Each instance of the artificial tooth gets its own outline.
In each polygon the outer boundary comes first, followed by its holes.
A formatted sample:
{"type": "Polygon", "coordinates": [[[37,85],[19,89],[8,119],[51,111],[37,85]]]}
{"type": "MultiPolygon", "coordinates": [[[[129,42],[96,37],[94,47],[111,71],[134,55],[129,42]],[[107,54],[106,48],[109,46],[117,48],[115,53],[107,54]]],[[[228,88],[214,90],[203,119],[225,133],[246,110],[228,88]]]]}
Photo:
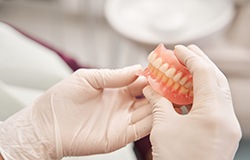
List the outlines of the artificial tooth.
{"type": "Polygon", "coordinates": [[[187,77],[183,77],[179,82],[182,86],[183,85],[187,82],[188,78],[187,77]]]}
{"type": "Polygon", "coordinates": [[[158,72],[156,77],[157,79],[161,79],[161,77],[165,74],[163,72],[159,71],[158,72]]]}
{"type": "Polygon", "coordinates": [[[163,72],[164,74],[166,72],[169,66],[167,63],[165,63],[161,66],[160,66],[159,70],[163,72]]]}
{"type": "Polygon", "coordinates": [[[152,74],[156,76],[159,70],[155,68],[154,67],[153,72],[152,74]]]}
{"type": "Polygon", "coordinates": [[[175,82],[173,86],[172,85],[173,90],[177,90],[180,86],[181,85],[177,82],[175,82]]]}
{"type": "Polygon", "coordinates": [[[162,83],[166,83],[168,79],[165,75],[164,75],[161,80],[162,83]]]}
{"type": "Polygon", "coordinates": [[[182,75],[182,73],[180,72],[176,74],[175,74],[173,78],[174,81],[178,82],[180,79],[182,75]]]}
{"type": "Polygon", "coordinates": [[[192,82],[187,82],[184,86],[189,89],[192,88],[192,82]]]}
{"type": "MultiPolygon", "coordinates": [[[[171,86],[174,82],[174,80],[173,79],[169,79],[167,83],[166,84],[167,87],[171,86]]],[[[166,77],[165,75],[164,77],[166,77]]]]}
{"type": "Polygon", "coordinates": [[[168,78],[173,78],[174,74],[175,74],[176,70],[175,68],[171,68],[166,71],[168,72],[165,72],[166,76],[170,77],[168,78]]]}
{"type": "Polygon", "coordinates": [[[153,72],[154,67],[153,67],[151,63],[149,63],[148,68],[150,72],[153,72]]]}
{"type": "Polygon", "coordinates": [[[148,62],[151,63],[156,59],[156,53],[155,52],[151,52],[148,57],[148,62]]]}
{"type": "Polygon", "coordinates": [[[181,87],[179,90],[179,92],[183,94],[187,94],[189,90],[189,89],[186,88],[182,86],[181,87]]]}
{"type": "Polygon", "coordinates": [[[158,59],[155,59],[152,63],[153,66],[158,69],[162,64],[162,59],[160,58],[156,58],[158,59]]]}

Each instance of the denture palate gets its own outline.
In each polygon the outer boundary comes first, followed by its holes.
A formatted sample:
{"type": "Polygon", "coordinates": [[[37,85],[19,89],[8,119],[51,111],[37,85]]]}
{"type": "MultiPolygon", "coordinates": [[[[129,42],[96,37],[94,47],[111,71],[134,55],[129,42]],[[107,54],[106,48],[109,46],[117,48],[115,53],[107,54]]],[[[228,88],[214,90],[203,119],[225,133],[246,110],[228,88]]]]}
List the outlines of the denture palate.
{"type": "Polygon", "coordinates": [[[183,94],[187,96],[191,96],[192,98],[193,94],[192,77],[183,76],[183,74],[182,72],[177,70],[174,65],[171,65],[166,62],[163,62],[163,60],[161,57],[157,57],[156,53],[152,52],[151,52],[148,57],[148,63],[149,61],[148,70],[148,75],[157,80],[158,83],[162,83],[162,87],[167,87],[167,88],[171,87],[171,92],[175,92],[181,94],[183,94]]]}

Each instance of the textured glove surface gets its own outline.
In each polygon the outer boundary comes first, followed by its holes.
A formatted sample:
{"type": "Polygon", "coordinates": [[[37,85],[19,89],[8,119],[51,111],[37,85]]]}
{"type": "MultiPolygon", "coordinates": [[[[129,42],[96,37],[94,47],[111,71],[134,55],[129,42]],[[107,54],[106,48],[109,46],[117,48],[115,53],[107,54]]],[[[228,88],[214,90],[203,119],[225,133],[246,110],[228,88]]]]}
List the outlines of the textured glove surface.
{"type": "Polygon", "coordinates": [[[126,145],[131,142],[148,135],[152,127],[152,110],[148,101],[144,98],[135,98],[142,95],[142,90],[146,85],[146,81],[137,77],[135,73],[142,67],[138,66],[125,67],[127,68],[113,70],[105,69],[80,69],[64,80],[55,85],[40,97],[30,106],[12,116],[3,123],[1,125],[0,131],[1,135],[0,140],[1,151],[4,157],[8,159],[36,159],[60,159],[64,156],[78,156],[110,152],[118,149],[126,145]]]}

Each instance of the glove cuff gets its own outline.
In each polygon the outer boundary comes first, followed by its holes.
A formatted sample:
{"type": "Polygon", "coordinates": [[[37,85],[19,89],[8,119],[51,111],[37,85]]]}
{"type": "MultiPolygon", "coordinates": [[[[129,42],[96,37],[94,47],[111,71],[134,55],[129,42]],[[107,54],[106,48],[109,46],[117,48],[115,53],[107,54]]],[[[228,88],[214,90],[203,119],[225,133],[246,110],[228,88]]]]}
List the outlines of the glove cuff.
{"type": "Polygon", "coordinates": [[[28,115],[32,112],[32,108],[25,108],[2,123],[0,123],[0,148],[2,156],[7,160],[13,160],[20,159],[24,160],[37,159],[46,159],[50,160],[55,159],[55,152],[54,154],[55,149],[51,147],[50,141],[47,136],[46,138],[41,134],[38,135],[36,129],[40,126],[36,126],[37,124],[34,119],[33,121],[31,116],[28,115]],[[26,116],[25,120],[22,116],[19,115],[26,115],[26,116]]]}

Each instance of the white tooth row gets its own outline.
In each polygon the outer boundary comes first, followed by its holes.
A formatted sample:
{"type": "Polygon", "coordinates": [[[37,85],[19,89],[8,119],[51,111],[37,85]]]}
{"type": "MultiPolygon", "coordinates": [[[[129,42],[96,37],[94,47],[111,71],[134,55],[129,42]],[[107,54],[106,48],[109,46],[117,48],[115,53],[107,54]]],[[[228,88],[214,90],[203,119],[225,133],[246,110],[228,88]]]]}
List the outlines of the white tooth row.
{"type": "Polygon", "coordinates": [[[148,57],[148,62],[151,63],[156,59],[156,55],[154,51],[150,53],[148,57]]]}
{"type": "Polygon", "coordinates": [[[160,70],[161,72],[165,73],[166,76],[173,79],[175,82],[179,82],[180,84],[185,86],[187,88],[191,88],[192,84],[191,82],[186,83],[188,79],[187,77],[180,78],[182,77],[182,73],[181,72],[177,72],[176,74],[176,69],[174,68],[169,68],[169,64],[165,63],[163,65],[163,62],[161,58],[156,58],[156,54],[153,52],[151,52],[148,57],[149,64],[150,62],[155,68],[160,70]]]}

